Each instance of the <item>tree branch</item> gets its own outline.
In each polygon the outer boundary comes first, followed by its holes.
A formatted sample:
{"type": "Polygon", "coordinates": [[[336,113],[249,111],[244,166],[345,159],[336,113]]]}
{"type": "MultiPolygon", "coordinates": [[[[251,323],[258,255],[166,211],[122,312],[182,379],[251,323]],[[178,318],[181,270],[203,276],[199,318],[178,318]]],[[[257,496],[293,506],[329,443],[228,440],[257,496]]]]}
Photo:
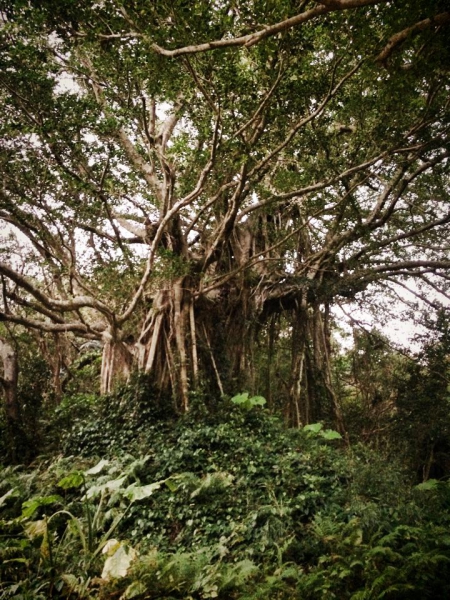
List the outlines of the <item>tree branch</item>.
{"type": "Polygon", "coordinates": [[[376,60],[384,65],[388,59],[396,48],[400,45],[409,37],[415,33],[429,29],[434,26],[443,26],[450,23],[450,12],[444,12],[429,18],[425,19],[391,36],[381,53],[377,56],[376,60]]]}
{"type": "Polygon", "coordinates": [[[20,287],[28,292],[45,307],[50,310],[55,310],[59,312],[69,312],[84,307],[91,307],[111,318],[112,315],[110,309],[103,303],[88,296],[76,296],[70,300],[64,301],[55,299],[45,295],[25,277],[12,269],[4,263],[0,263],[0,273],[13,281],[20,287]]]}
{"type": "Polygon", "coordinates": [[[409,270],[424,267],[430,269],[434,272],[439,269],[450,269],[450,260],[441,260],[437,261],[427,260],[412,260],[408,261],[402,261],[394,263],[384,263],[378,266],[371,266],[371,271],[378,273],[389,272],[393,273],[400,270],[409,270]]]}
{"type": "Polygon", "coordinates": [[[268,37],[284,32],[292,28],[303,24],[325,14],[332,12],[352,9],[372,5],[381,4],[388,0],[336,0],[332,1],[323,2],[311,9],[287,19],[270,26],[266,26],[262,29],[256,32],[246,35],[233,38],[224,38],[200,44],[187,46],[180,48],[171,50],[163,48],[156,44],[151,44],[151,48],[158,54],[168,57],[175,57],[183,55],[205,52],[220,48],[241,47],[249,47],[268,37]]]}
{"type": "Polygon", "coordinates": [[[93,333],[91,329],[86,326],[79,323],[51,323],[43,321],[39,321],[17,316],[12,314],[0,312],[0,322],[9,322],[18,324],[28,328],[36,329],[41,331],[52,332],[72,332],[81,335],[90,339],[101,339],[100,331],[97,335],[93,333]]]}

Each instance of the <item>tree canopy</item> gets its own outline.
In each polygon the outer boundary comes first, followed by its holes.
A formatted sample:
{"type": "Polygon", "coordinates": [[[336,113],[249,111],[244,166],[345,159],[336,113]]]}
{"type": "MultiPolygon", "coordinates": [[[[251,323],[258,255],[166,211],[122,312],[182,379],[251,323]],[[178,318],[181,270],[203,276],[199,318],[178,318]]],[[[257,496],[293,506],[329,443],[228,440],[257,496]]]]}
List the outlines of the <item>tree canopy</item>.
{"type": "Polygon", "coordinates": [[[158,387],[171,391],[180,410],[187,410],[190,391],[204,385],[222,393],[285,385],[287,414],[294,423],[305,423],[331,413],[339,428],[343,428],[330,371],[330,308],[338,301],[349,302],[371,286],[400,289],[417,280],[412,292],[434,306],[448,299],[449,180],[449,6],[446,0],[398,2],[375,0],[280,1],[148,2],[137,0],[4,2],[0,32],[1,162],[0,219],[5,226],[0,267],[3,294],[2,321],[72,339],[103,341],[102,391],[109,391],[115,380],[136,368],[153,374],[158,387]],[[270,362],[279,341],[290,344],[290,371],[286,381],[277,381],[270,362]],[[257,364],[268,361],[264,378],[257,364]]]}

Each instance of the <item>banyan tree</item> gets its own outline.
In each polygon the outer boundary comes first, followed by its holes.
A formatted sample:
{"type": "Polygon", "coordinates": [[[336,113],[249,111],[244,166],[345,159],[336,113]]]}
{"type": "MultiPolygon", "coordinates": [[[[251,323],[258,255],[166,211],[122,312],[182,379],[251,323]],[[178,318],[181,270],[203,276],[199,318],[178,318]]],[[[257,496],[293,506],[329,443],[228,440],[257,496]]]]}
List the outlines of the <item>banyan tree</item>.
{"type": "Polygon", "coordinates": [[[0,319],[10,328],[25,328],[58,336],[78,346],[87,339],[102,342],[101,392],[108,392],[135,369],[148,373],[157,387],[170,393],[179,411],[188,410],[191,391],[204,388],[217,396],[248,390],[283,399],[285,415],[294,425],[328,417],[344,429],[330,371],[332,310],[336,302],[348,303],[369,289],[397,291],[415,282],[412,292],[433,303],[447,298],[448,270],[449,43],[445,2],[409,2],[407,10],[398,3],[378,0],[288,1],[158,2],[105,0],[98,2],[6,2],[0,31],[1,159],[0,220],[4,228],[0,269],[3,297],[0,319]],[[278,374],[275,357],[282,346],[289,368],[278,374]]]}

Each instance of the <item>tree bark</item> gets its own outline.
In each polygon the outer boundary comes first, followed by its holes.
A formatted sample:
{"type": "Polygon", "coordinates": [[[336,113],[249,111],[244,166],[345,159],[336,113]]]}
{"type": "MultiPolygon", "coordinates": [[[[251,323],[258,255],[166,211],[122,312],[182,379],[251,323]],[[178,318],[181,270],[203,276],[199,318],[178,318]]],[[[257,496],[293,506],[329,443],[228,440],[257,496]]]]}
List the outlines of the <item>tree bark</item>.
{"type": "Polygon", "coordinates": [[[308,303],[306,290],[293,313],[291,352],[292,357],[289,405],[286,414],[288,422],[292,425],[299,427],[318,420],[327,419],[332,420],[337,430],[344,436],[345,429],[341,410],[338,399],[334,391],[331,375],[330,334],[328,323],[329,313],[327,306],[322,310],[318,302],[308,303]]]}
{"type": "Polygon", "coordinates": [[[128,344],[122,341],[109,337],[106,341],[103,348],[100,382],[100,394],[107,394],[112,392],[115,386],[119,383],[127,381],[131,373],[133,362],[133,355],[128,344]]]}
{"type": "Polygon", "coordinates": [[[18,374],[18,362],[16,352],[11,344],[6,340],[0,337],[0,356],[3,363],[3,375],[0,379],[5,395],[5,409],[7,421],[12,424],[18,424],[20,421],[20,407],[17,394],[18,374]]]}

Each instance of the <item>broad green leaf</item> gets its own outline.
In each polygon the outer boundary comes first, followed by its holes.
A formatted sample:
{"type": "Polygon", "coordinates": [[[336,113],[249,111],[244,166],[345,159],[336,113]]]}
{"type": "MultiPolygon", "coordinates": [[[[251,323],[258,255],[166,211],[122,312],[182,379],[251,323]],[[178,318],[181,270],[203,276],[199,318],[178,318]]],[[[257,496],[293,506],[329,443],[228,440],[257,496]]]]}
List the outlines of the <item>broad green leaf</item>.
{"type": "Polygon", "coordinates": [[[323,427],[322,423],[313,423],[315,424],[310,424],[305,426],[303,429],[304,431],[314,433],[319,433],[323,427]]]}
{"type": "Polygon", "coordinates": [[[109,481],[103,484],[91,486],[88,490],[85,496],[89,499],[101,494],[105,491],[113,492],[119,490],[123,484],[127,477],[126,474],[125,476],[109,481]]]}
{"type": "Polygon", "coordinates": [[[179,486],[173,481],[175,480],[168,478],[165,482],[165,484],[171,492],[175,492],[177,491],[179,486]]]}
{"type": "Polygon", "coordinates": [[[88,475],[95,475],[100,473],[104,468],[110,464],[108,460],[104,459],[101,459],[95,466],[88,470],[85,474],[88,475]]]}
{"type": "Polygon", "coordinates": [[[117,491],[123,484],[127,477],[128,476],[124,476],[122,477],[108,481],[105,485],[109,492],[110,491],[117,491]]]}
{"type": "Polygon", "coordinates": [[[329,440],[342,439],[342,437],[340,433],[334,430],[333,430],[328,429],[321,432],[321,435],[324,439],[329,440]]]}
{"type": "Polygon", "coordinates": [[[30,518],[39,507],[53,504],[62,502],[63,500],[61,496],[55,495],[50,496],[34,498],[24,502],[22,505],[22,518],[30,518]]]}
{"type": "Polygon", "coordinates": [[[105,580],[115,579],[125,577],[132,562],[136,558],[137,554],[134,549],[124,544],[120,544],[119,546],[112,556],[108,557],[105,562],[101,577],[105,580]]]}
{"type": "Polygon", "coordinates": [[[234,396],[231,400],[234,404],[239,405],[247,409],[251,409],[254,406],[265,406],[266,402],[265,398],[261,396],[255,396],[249,397],[249,392],[245,392],[234,396]]]}
{"type": "Polygon", "coordinates": [[[77,488],[81,486],[84,482],[84,474],[80,471],[74,471],[59,481],[57,485],[65,490],[73,488],[77,488]]]}
{"type": "Polygon", "coordinates": [[[423,491],[436,490],[439,485],[439,481],[435,479],[430,479],[418,485],[414,488],[420,491],[423,491]]]}
{"type": "Polygon", "coordinates": [[[253,406],[254,405],[264,406],[266,404],[266,400],[264,397],[260,396],[254,396],[250,398],[250,401],[253,406]]]}
{"type": "Polygon", "coordinates": [[[124,493],[132,502],[139,500],[144,499],[152,495],[155,491],[159,489],[164,482],[165,481],[155,482],[155,483],[143,486],[140,486],[134,483],[129,486],[126,489],[124,493]]]}
{"type": "Polygon", "coordinates": [[[240,394],[234,396],[231,400],[234,404],[241,405],[239,404],[244,404],[248,401],[249,395],[248,391],[240,394]]]}

